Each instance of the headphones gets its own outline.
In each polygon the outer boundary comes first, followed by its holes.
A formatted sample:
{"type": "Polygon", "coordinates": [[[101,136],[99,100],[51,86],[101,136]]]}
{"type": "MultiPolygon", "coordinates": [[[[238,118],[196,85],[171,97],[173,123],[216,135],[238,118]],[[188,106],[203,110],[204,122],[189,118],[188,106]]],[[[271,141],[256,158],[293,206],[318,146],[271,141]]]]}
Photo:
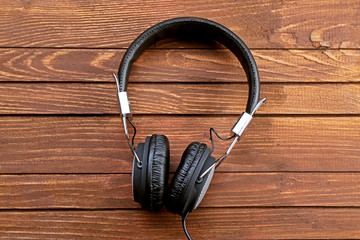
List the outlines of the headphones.
{"type": "Polygon", "coordinates": [[[170,19],[157,24],[148,29],[135,39],[124,55],[119,67],[118,76],[113,74],[117,84],[119,101],[125,132],[130,149],[134,156],[132,174],[132,184],[134,200],[141,204],[142,208],[157,211],[164,203],[168,210],[182,217],[184,230],[187,237],[191,239],[187,231],[185,221],[189,213],[196,209],[206,193],[216,168],[228,155],[251,120],[254,113],[266,99],[259,101],[260,87],[259,75],[255,61],[249,49],[239,37],[227,28],[215,22],[201,18],[186,17],[170,19]],[[210,138],[212,142],[212,149],[203,143],[193,142],[187,147],[182,156],[181,161],[168,187],[169,171],[169,142],[166,136],[156,134],[146,137],[145,142],[141,143],[135,148],[134,143],[136,128],[129,118],[131,112],[126,90],[131,69],[134,62],[146,48],[155,42],[168,37],[214,40],[226,46],[237,57],[245,71],[249,85],[249,92],[246,110],[240,117],[232,128],[233,135],[226,139],[220,137],[214,129],[210,128],[210,138]],[[226,153],[216,160],[212,155],[213,150],[212,131],[223,140],[234,139],[226,153]],[[134,127],[134,134],[131,141],[127,129],[127,121],[134,127]]]}

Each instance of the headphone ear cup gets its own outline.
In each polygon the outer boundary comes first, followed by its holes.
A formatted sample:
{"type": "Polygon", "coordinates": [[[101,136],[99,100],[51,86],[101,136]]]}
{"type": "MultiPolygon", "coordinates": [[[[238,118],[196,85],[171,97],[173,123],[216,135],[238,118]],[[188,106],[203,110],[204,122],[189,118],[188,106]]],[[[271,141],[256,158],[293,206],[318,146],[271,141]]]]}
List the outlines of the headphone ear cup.
{"type": "Polygon", "coordinates": [[[145,143],[140,143],[137,149],[137,153],[142,163],[140,167],[134,158],[133,171],[133,188],[134,200],[142,205],[143,208],[155,211],[159,210],[164,203],[165,195],[167,188],[169,169],[169,142],[166,136],[162,135],[153,135],[150,137],[146,137],[145,143]]]}
{"type": "Polygon", "coordinates": [[[201,193],[202,185],[204,185],[204,182],[200,183],[197,182],[198,178],[202,172],[204,172],[206,167],[211,165],[215,160],[211,155],[210,157],[211,149],[206,146],[206,144],[202,144],[198,142],[193,142],[187,147],[182,156],[181,161],[169,186],[169,189],[167,197],[166,206],[168,210],[176,214],[183,215],[184,213],[192,211],[194,209],[195,205],[198,200],[201,193]]]}
{"type": "Polygon", "coordinates": [[[147,194],[149,202],[149,209],[155,211],[159,210],[163,204],[165,198],[165,194],[167,190],[169,171],[169,141],[165,135],[152,135],[150,139],[149,152],[148,160],[147,185],[147,194]]]}

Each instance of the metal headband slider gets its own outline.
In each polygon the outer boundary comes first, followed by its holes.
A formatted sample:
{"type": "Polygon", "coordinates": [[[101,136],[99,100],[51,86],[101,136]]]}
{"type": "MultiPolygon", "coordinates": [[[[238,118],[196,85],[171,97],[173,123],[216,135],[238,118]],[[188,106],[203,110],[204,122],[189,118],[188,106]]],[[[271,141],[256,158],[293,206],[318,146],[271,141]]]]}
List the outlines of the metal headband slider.
{"type": "Polygon", "coordinates": [[[116,82],[117,87],[117,91],[118,99],[122,115],[130,114],[131,113],[130,109],[130,105],[127,93],[126,91],[122,91],[124,90],[119,86],[121,86],[120,82],[116,74],[114,73],[113,72],[113,76],[116,82]]]}
{"type": "Polygon", "coordinates": [[[234,132],[237,136],[241,136],[251,121],[254,114],[262,104],[266,101],[267,97],[265,97],[257,103],[257,104],[250,114],[246,112],[243,112],[243,113],[232,128],[232,132],[234,132]]]}
{"type": "Polygon", "coordinates": [[[242,134],[245,130],[251,121],[252,119],[252,115],[251,115],[246,112],[244,112],[240,117],[235,124],[232,129],[232,133],[233,131],[237,136],[241,136],[242,134]]]}
{"type": "Polygon", "coordinates": [[[118,92],[118,96],[121,112],[122,115],[129,114],[131,113],[130,108],[130,104],[128,98],[127,92],[118,92]]]}

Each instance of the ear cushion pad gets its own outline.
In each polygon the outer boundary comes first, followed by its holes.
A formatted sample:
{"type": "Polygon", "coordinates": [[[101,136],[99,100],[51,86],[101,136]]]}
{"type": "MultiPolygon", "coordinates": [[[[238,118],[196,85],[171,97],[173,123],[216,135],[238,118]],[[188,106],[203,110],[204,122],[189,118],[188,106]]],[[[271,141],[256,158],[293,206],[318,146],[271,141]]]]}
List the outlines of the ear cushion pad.
{"type": "Polygon", "coordinates": [[[188,146],[184,152],[179,166],[170,184],[169,189],[168,200],[167,204],[168,210],[173,211],[177,201],[181,196],[184,192],[195,170],[198,163],[207,147],[206,144],[202,144],[198,142],[193,142],[188,146]]]}
{"type": "Polygon", "coordinates": [[[164,201],[164,198],[167,188],[169,169],[169,142],[166,136],[162,135],[152,135],[150,139],[147,177],[147,186],[146,184],[148,194],[149,204],[150,209],[155,211],[160,209],[164,201]]]}

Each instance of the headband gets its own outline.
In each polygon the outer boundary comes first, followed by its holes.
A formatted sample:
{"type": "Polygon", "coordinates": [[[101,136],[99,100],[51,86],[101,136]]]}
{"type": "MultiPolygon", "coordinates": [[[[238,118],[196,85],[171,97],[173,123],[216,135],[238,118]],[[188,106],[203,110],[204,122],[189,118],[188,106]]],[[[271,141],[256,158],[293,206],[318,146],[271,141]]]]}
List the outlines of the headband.
{"type": "Polygon", "coordinates": [[[133,64],[136,60],[143,52],[147,48],[154,43],[165,38],[173,37],[182,38],[214,40],[220,43],[229,49],[239,60],[246,74],[249,85],[249,94],[246,108],[246,112],[250,114],[254,110],[257,103],[258,103],[260,92],[260,84],[258,70],[254,59],[250,51],[243,41],[235,34],[227,28],[215,22],[206,19],[187,17],[167,20],[157,24],[143,32],[139,37],[137,37],[127,50],[123,58],[119,67],[118,76],[120,84],[119,88],[121,92],[126,92],[128,81],[131,69],[133,64]]]}

